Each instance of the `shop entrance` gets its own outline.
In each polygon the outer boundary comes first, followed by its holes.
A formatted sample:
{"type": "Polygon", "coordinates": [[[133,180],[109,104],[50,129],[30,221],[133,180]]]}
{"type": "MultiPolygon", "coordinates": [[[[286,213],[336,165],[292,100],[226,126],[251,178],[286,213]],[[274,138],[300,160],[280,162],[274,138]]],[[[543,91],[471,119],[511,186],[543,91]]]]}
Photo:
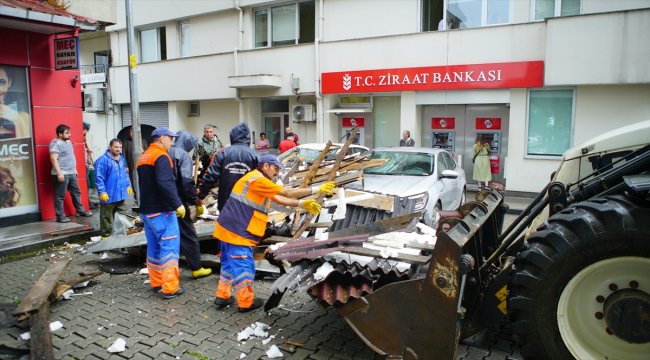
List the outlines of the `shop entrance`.
{"type": "Polygon", "coordinates": [[[432,105],[423,107],[422,136],[423,147],[443,148],[452,153],[466,173],[468,190],[474,190],[478,189],[477,182],[472,179],[473,169],[473,153],[472,148],[478,136],[482,136],[490,144],[490,152],[489,156],[493,181],[505,185],[506,183],[504,166],[508,151],[509,108],[505,105],[432,105]]]}
{"type": "Polygon", "coordinates": [[[289,126],[289,113],[264,113],[263,116],[263,125],[264,131],[269,142],[269,153],[277,155],[278,153],[278,147],[280,142],[284,139],[285,135],[285,128],[289,126]]]}

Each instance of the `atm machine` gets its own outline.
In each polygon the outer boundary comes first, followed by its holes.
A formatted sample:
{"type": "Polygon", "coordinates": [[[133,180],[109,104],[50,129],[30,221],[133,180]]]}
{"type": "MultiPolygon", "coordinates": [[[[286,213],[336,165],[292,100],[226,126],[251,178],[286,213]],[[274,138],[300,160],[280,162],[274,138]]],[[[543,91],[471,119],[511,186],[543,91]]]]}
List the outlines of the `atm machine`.
{"type": "Polygon", "coordinates": [[[357,137],[353,140],[353,144],[361,145],[365,146],[365,131],[364,133],[365,118],[363,117],[351,118],[353,117],[343,117],[342,120],[342,131],[341,142],[346,142],[349,137],[350,131],[354,126],[357,126],[357,130],[358,132],[357,137]]]}
{"type": "Polygon", "coordinates": [[[486,142],[490,145],[489,156],[491,170],[494,181],[499,181],[501,177],[502,166],[501,161],[502,135],[502,118],[494,117],[489,118],[485,117],[476,117],[476,128],[477,136],[481,135],[486,142]]]}
{"type": "Polygon", "coordinates": [[[434,117],[431,119],[432,141],[432,147],[446,150],[455,156],[455,132],[456,134],[455,125],[455,117],[434,117]]]}

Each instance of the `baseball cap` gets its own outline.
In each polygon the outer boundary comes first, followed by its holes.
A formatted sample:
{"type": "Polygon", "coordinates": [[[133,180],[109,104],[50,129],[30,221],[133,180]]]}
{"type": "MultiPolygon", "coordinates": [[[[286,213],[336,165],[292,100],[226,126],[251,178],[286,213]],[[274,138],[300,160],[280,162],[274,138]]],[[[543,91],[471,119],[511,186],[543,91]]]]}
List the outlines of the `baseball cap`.
{"type": "Polygon", "coordinates": [[[260,166],[266,163],[271,164],[277,165],[280,169],[284,169],[284,167],[275,155],[267,154],[261,156],[259,164],[260,166]]]}
{"type": "Polygon", "coordinates": [[[87,122],[83,122],[83,129],[85,130],[89,130],[91,126],[91,124],[87,122]]]}
{"type": "Polygon", "coordinates": [[[167,136],[176,137],[179,135],[178,134],[173,132],[167,128],[165,127],[159,127],[154,130],[151,135],[153,138],[163,136],[167,136]]]}

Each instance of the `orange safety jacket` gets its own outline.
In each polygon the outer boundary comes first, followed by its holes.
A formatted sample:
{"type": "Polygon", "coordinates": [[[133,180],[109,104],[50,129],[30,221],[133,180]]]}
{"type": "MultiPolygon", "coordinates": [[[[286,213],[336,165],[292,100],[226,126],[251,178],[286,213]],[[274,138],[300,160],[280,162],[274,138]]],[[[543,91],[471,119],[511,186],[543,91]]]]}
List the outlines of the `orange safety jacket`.
{"type": "Polygon", "coordinates": [[[258,169],[249,172],[236,182],[225,206],[219,216],[213,235],[221,241],[236,245],[251,246],[257,245],[265,232],[272,197],[279,193],[284,188],[266,178],[258,169]]]}

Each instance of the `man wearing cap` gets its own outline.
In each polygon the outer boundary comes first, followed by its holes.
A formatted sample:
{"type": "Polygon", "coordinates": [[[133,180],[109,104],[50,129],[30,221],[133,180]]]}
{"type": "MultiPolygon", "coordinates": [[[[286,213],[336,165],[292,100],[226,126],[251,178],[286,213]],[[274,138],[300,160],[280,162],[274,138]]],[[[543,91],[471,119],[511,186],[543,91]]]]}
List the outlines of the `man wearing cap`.
{"type": "Polygon", "coordinates": [[[176,217],[184,218],[186,211],[178,195],[174,178],[174,169],[173,162],[168,153],[177,134],[162,126],[152,132],[152,142],[144,153],[140,157],[137,164],[140,192],[140,215],[144,225],[145,234],[147,241],[147,265],[152,288],[156,292],[162,292],[163,299],[171,299],[184,293],[184,289],[179,286],[179,267],[178,263],[180,248],[180,238],[178,221],[176,217]]]}
{"type": "Polygon", "coordinates": [[[299,206],[313,214],[320,214],[321,207],[315,199],[297,200],[299,198],[318,193],[331,194],[334,190],[335,186],[334,182],[328,182],[322,185],[311,188],[286,188],[273,182],[283,167],[275,155],[266,154],[261,156],[258,168],[246,174],[235,183],[229,198],[219,216],[213,235],[221,241],[221,269],[219,282],[214,303],[220,309],[234,303],[234,299],[231,295],[231,288],[234,287],[237,297],[239,312],[247,312],[261,307],[264,303],[263,299],[255,298],[253,288],[255,269],[253,254],[253,249],[259,242],[264,234],[268,220],[268,214],[271,201],[281,205],[294,207],[299,206]]]}

